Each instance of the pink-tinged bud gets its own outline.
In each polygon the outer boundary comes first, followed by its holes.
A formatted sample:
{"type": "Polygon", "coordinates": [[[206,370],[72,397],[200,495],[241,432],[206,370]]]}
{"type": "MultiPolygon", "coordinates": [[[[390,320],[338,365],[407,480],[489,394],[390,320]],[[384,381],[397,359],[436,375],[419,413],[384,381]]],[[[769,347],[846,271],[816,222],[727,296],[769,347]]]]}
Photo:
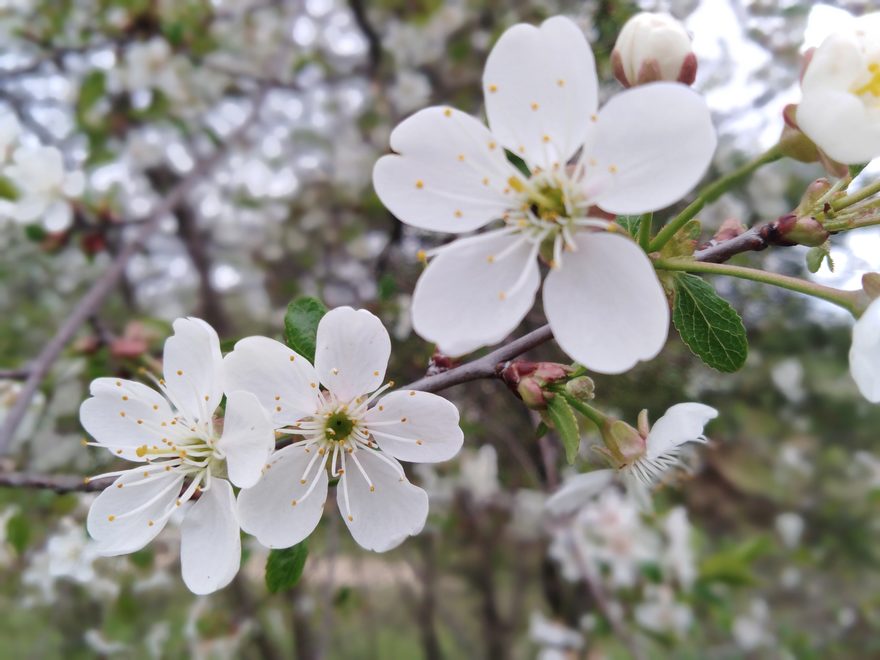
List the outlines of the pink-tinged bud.
{"type": "Polygon", "coordinates": [[[546,387],[551,384],[568,378],[572,371],[571,367],[557,363],[543,362],[538,363],[523,361],[512,361],[501,370],[500,375],[510,389],[516,393],[529,408],[540,410],[545,409],[547,402],[555,394],[546,391],[546,387]]]}
{"type": "Polygon", "coordinates": [[[585,402],[592,400],[595,396],[595,383],[589,376],[581,376],[571,380],[566,383],[565,388],[567,393],[576,399],[585,402]]]}
{"type": "Polygon", "coordinates": [[[629,19],[621,30],[611,56],[612,68],[615,76],[621,84],[627,87],[659,81],[679,82],[690,86],[694,82],[697,70],[697,60],[692,50],[691,40],[683,25],[669,14],[642,12],[629,19]]]}
{"type": "Polygon", "coordinates": [[[830,235],[820,222],[810,216],[798,217],[794,214],[790,214],[777,220],[778,236],[784,241],[792,245],[802,245],[810,247],[822,246],[828,239],[830,235]]]}
{"type": "Polygon", "coordinates": [[[831,182],[825,178],[821,178],[812,182],[805,190],[799,203],[794,212],[798,216],[812,215],[823,210],[819,205],[820,200],[828,194],[832,187],[831,182]]]}
{"type": "Polygon", "coordinates": [[[609,455],[622,467],[631,463],[645,454],[646,448],[646,433],[644,436],[636,429],[621,420],[608,421],[601,430],[602,438],[609,455]]]}

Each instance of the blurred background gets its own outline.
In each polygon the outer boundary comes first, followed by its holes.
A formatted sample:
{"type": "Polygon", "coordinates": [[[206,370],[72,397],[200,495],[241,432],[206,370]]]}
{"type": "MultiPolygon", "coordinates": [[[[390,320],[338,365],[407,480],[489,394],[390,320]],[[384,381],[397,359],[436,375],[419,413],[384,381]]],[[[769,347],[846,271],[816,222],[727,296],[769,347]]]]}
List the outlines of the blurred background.
{"type": "MultiPolygon", "coordinates": [[[[712,174],[727,172],[776,142],[784,104],[797,100],[801,56],[807,45],[817,45],[838,18],[834,5],[860,14],[872,3],[741,0],[615,1],[497,0],[0,0],[0,155],[8,159],[11,145],[51,147],[31,170],[42,209],[28,214],[7,198],[0,201],[0,421],[18,399],[34,358],[76,308],[88,287],[124,261],[122,278],[48,369],[0,470],[79,477],[117,468],[108,453],[83,448],[77,409],[96,375],[128,376],[157,356],[176,316],[197,314],[216,327],[226,345],[249,333],[280,336],[286,304],[296,295],[317,295],[330,307],[345,304],[369,308],[383,319],[394,340],[390,377],[401,383],[423,376],[433,349],[410,331],[409,298],[421,268],[416,253],[442,239],[398,224],[371,191],[371,171],[397,121],[423,106],[440,103],[481,114],[480,76],[487,53],[505,27],[562,13],[578,21],[595,47],[603,98],[621,89],[610,74],[609,54],[623,21],[640,9],[670,11],[692,32],[700,69],[696,84],[712,108],[720,142],[712,174]]],[[[879,408],[861,400],[847,372],[851,320],[829,306],[745,283],[715,280],[714,285],[744,316],[752,348],[746,368],[730,376],[703,366],[674,335],[661,357],[623,376],[597,379],[597,405],[632,422],[643,407],[656,419],[672,403],[695,400],[718,407],[722,416],[707,429],[712,442],[692,454],[693,476],[656,494],[656,515],[644,518],[622,494],[611,489],[574,520],[549,521],[542,508],[546,493],[566,477],[562,459],[548,465],[541,452],[558,450],[552,438],[535,439],[536,418],[498,382],[478,381],[445,392],[461,410],[467,445],[457,460],[411,474],[432,496],[426,531],[385,555],[357,548],[332,510],[312,537],[304,579],[292,590],[270,595],[262,579],[267,552],[248,537],[242,571],[230,587],[207,598],[190,595],[179,578],[179,533],[173,523],[145,550],[120,558],[97,558],[84,531],[85,513],[94,494],[0,487],[0,658],[693,658],[866,658],[880,655],[878,495],[880,491],[879,408]]],[[[706,238],[727,218],[750,224],[788,212],[820,168],[785,161],[772,166],[701,213],[706,238]]],[[[804,248],[777,248],[736,261],[854,287],[863,272],[880,269],[880,231],[862,230],[834,243],[835,272],[806,273],[804,248]]],[[[587,428],[579,467],[597,463],[587,428]]],[[[553,344],[534,355],[565,361],[553,344]]],[[[544,323],[536,307],[521,332],[544,323]]]]}

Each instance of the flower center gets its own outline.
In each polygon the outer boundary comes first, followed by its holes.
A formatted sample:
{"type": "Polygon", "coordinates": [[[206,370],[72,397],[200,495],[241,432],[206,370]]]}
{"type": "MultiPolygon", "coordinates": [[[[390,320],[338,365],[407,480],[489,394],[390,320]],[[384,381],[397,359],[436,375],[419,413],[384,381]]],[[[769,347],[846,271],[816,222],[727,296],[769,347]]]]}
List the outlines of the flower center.
{"type": "Polygon", "coordinates": [[[355,422],[342,410],[337,410],[329,415],[325,422],[324,427],[325,439],[340,443],[344,442],[348,439],[355,427],[355,422]]]}
{"type": "Polygon", "coordinates": [[[869,94],[876,98],[880,98],[880,64],[876,63],[872,63],[868,65],[868,71],[871,76],[870,80],[866,83],[852,90],[854,94],[861,96],[869,94]]]}

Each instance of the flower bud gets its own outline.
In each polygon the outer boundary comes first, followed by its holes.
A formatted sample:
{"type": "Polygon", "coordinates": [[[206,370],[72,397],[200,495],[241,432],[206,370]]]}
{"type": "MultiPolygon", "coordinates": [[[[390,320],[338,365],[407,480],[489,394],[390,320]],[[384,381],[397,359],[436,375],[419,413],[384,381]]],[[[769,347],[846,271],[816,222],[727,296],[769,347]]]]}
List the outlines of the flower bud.
{"type": "Polygon", "coordinates": [[[571,380],[566,383],[565,388],[568,394],[574,398],[585,402],[591,400],[595,397],[595,383],[589,376],[581,376],[571,380]]]}
{"type": "Polygon", "coordinates": [[[793,245],[802,245],[810,247],[824,246],[830,235],[820,222],[811,216],[805,216],[799,217],[794,214],[790,214],[777,220],[779,235],[786,243],[793,245]]]}
{"type": "Polygon", "coordinates": [[[880,273],[872,272],[863,275],[862,280],[863,289],[867,297],[872,301],[880,298],[880,273]]]}
{"type": "Polygon", "coordinates": [[[546,402],[555,394],[546,392],[544,388],[553,383],[567,378],[571,372],[571,367],[557,363],[545,362],[536,363],[524,361],[516,361],[508,363],[501,371],[500,376],[505,382],[523,401],[529,408],[541,410],[546,408],[546,402]]]}
{"type": "Polygon", "coordinates": [[[611,56],[614,75],[623,86],[628,87],[662,80],[692,84],[696,76],[697,61],[692,49],[690,37],[681,23],[668,14],[643,12],[635,15],[626,22],[619,35],[611,56]]]}

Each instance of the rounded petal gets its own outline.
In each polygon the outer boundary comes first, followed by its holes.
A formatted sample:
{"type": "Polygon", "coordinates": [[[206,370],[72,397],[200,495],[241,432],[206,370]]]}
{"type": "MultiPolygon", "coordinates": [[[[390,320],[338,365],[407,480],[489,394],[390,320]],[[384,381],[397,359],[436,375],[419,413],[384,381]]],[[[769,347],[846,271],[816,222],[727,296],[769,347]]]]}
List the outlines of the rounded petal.
{"type": "Polygon", "coordinates": [[[599,191],[592,196],[596,204],[606,211],[619,214],[634,214],[658,210],[680,200],[695,186],[706,172],[715,150],[717,139],[709,110],[703,98],[686,86],[674,83],[659,82],[639,86],[614,96],[599,112],[595,141],[588,149],[586,185],[599,191]]]}
{"type": "Polygon", "coordinates": [[[180,412],[191,422],[205,422],[211,419],[222,398],[222,358],[218,336],[212,327],[200,319],[190,317],[176,319],[173,324],[174,334],[165,341],[163,366],[165,386],[169,396],[180,412]]]}
{"type": "Polygon", "coordinates": [[[391,393],[381,399],[365,416],[366,427],[384,452],[400,460],[411,462],[430,463],[448,460],[457,454],[463,443],[463,433],[459,425],[459,412],[455,405],[444,398],[427,392],[405,390],[391,393]]]}
{"type": "Polygon", "coordinates": [[[703,439],[704,428],[707,423],[718,416],[718,411],[710,406],[698,403],[682,403],[671,406],[666,412],[652,427],[646,442],[646,455],[649,460],[653,460],[670,450],[684,443],[703,439]]]}
{"type": "Polygon", "coordinates": [[[73,213],[69,204],[65,201],[57,200],[48,205],[42,218],[42,223],[45,229],[51,233],[63,232],[69,228],[73,221],[73,213]]]}
{"type": "Polygon", "coordinates": [[[318,377],[312,365],[304,358],[280,342],[266,337],[252,336],[238,341],[231,352],[224,358],[224,389],[228,393],[238,390],[252,392],[265,409],[270,412],[277,428],[293,424],[304,417],[312,415],[318,408],[318,377]]]}
{"type": "Polygon", "coordinates": [[[503,215],[513,204],[507,181],[518,173],[506,159],[503,148],[482,123],[467,114],[450,108],[433,107],[422,110],[403,121],[391,134],[391,147],[398,154],[381,157],[373,169],[373,183],[377,194],[385,206],[404,223],[424,229],[443,232],[460,233],[472,231],[503,215]]]}
{"type": "Polygon", "coordinates": [[[826,154],[835,161],[846,164],[854,164],[865,163],[880,155],[880,122],[875,109],[871,109],[855,95],[830,89],[818,89],[809,93],[805,92],[802,100],[797,109],[796,118],[799,128],[826,154]]]}
{"type": "Polygon", "coordinates": [[[293,546],[310,535],[320,520],[327,496],[328,482],[327,471],[320,466],[320,457],[310,470],[306,483],[302,483],[308,464],[315,455],[315,450],[307,451],[302,446],[290,446],[277,452],[272,456],[263,476],[254,487],[242,490],[238,498],[238,508],[241,527],[244,531],[255,536],[260,543],[269,548],[281,548],[293,546]],[[318,481],[312,488],[312,482],[316,477],[318,481]]]}
{"type": "Polygon", "coordinates": [[[316,341],[315,367],[321,383],[341,400],[347,401],[375,390],[382,384],[391,352],[391,346],[389,334],[378,317],[366,310],[355,310],[349,307],[339,307],[328,312],[319,322],[316,341]]]}
{"type": "Polygon", "coordinates": [[[99,378],[92,382],[90,388],[91,397],[80,406],[80,421],[85,430],[99,443],[103,445],[115,455],[131,461],[143,462],[147,458],[136,455],[136,448],[143,446],[164,446],[163,439],[176,440],[185,437],[177,425],[171,425],[174,414],[167,400],[155,390],[138,382],[112,378],[99,378]]]}
{"type": "Polygon", "coordinates": [[[532,306],[540,281],[540,274],[535,254],[530,243],[517,237],[494,234],[462,239],[445,247],[430,263],[418,281],[413,294],[413,327],[424,340],[435,342],[443,353],[453,356],[463,355],[480,347],[499,342],[517,327],[532,306]]]}
{"type": "Polygon", "coordinates": [[[235,391],[228,395],[222,435],[216,446],[226,453],[226,463],[229,480],[238,487],[245,488],[253,486],[259,479],[275,444],[274,424],[268,414],[253,393],[242,391],[235,391]]]}
{"type": "Polygon", "coordinates": [[[565,480],[562,486],[546,501],[545,506],[548,511],[555,515],[567,515],[575,512],[586,505],[588,501],[607,487],[613,481],[615,472],[609,469],[602,469],[586,473],[578,474],[565,480]]]}
{"type": "Polygon", "coordinates": [[[873,403],[880,403],[880,298],[871,303],[860,319],[856,323],[853,330],[853,337],[849,357],[851,374],[863,396],[873,403]]]}
{"type": "Polygon", "coordinates": [[[239,571],[241,556],[241,546],[238,520],[236,514],[236,502],[231,485],[225,479],[213,479],[209,489],[203,492],[187,513],[181,527],[181,564],[183,581],[194,594],[208,594],[228,585],[239,571]]]}
{"type": "Polygon", "coordinates": [[[666,298],[649,259],[637,244],[622,236],[609,233],[588,233],[577,238],[578,251],[565,255],[561,267],[549,273],[544,288],[544,306],[546,315],[558,344],[569,356],[591,370],[611,374],[621,373],[633,367],[638,361],[653,359],[663,347],[668,334],[669,310],[666,298]]]}
{"type": "Polygon", "coordinates": [[[539,28],[525,24],[515,25],[504,32],[489,54],[483,77],[484,92],[489,126],[503,146],[525,159],[530,166],[539,166],[545,169],[567,162],[586,141],[590,126],[590,117],[597,109],[598,87],[594,57],[583,33],[575,23],[563,16],[547,19],[539,28]]]}
{"type": "Polygon", "coordinates": [[[162,466],[144,469],[136,468],[125,473],[116,479],[113,484],[100,493],[91,505],[87,518],[88,533],[97,541],[97,551],[103,556],[112,556],[130,553],[141,549],[155,537],[165,525],[179,495],[185,477],[173,471],[165,472],[162,466]]]}
{"type": "Polygon", "coordinates": [[[363,474],[354,463],[354,455],[348,455],[346,470],[337,487],[337,505],[355,541],[365,549],[382,552],[395,548],[408,537],[419,533],[424,526],[428,512],[428,496],[424,490],[413,485],[407,480],[401,466],[394,459],[369,450],[357,451],[356,457],[363,469],[363,474]],[[364,472],[369,480],[365,479],[364,472]]]}

